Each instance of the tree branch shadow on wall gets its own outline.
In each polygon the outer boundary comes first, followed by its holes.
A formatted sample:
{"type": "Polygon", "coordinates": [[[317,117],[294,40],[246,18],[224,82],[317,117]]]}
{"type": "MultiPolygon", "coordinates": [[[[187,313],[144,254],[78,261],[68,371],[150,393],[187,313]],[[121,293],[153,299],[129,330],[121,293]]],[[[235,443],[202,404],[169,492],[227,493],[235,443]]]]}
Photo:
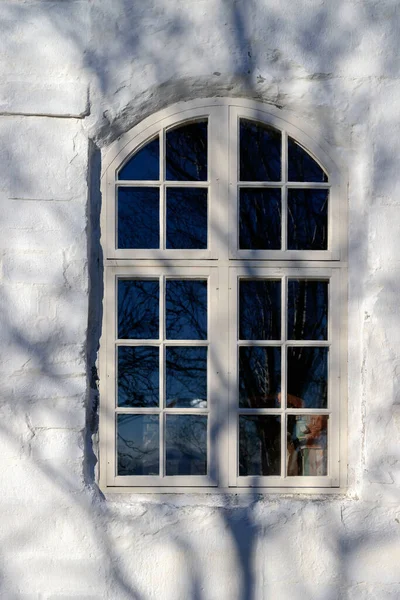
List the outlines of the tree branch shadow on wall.
{"type": "MultiPolygon", "coordinates": [[[[143,585],[137,583],[141,575],[135,568],[135,559],[122,554],[113,537],[112,526],[126,531],[125,536],[134,538],[137,531],[145,535],[157,521],[150,546],[137,541],[127,546],[126,554],[143,549],[150,560],[152,544],[158,552],[164,543],[185,557],[182,564],[187,568],[188,600],[209,600],[204,591],[206,576],[201,567],[203,556],[195,539],[195,528],[187,523],[194,517],[185,513],[185,501],[180,498],[162,498],[105,499],[97,488],[92,437],[97,434],[96,354],[101,333],[101,300],[103,295],[99,222],[100,204],[99,180],[100,172],[99,152],[93,146],[91,154],[90,249],[90,288],[87,357],[89,379],[85,436],[85,464],[81,481],[74,481],[75,466],[52,467],[52,461],[39,459],[31,450],[31,439],[38,433],[30,430],[29,415],[32,410],[31,394],[19,399],[12,393],[16,420],[27,421],[27,438],[23,441],[4,421],[0,427],[2,437],[41,474],[55,494],[61,493],[66,505],[77,506],[85,517],[85,526],[94,546],[100,548],[103,563],[109,575],[109,586],[104,597],[119,600],[125,597],[140,600],[155,597],[142,590],[143,585]],[[127,514],[126,506],[140,507],[139,516],[127,514]]],[[[262,496],[250,492],[244,501],[233,495],[219,496],[210,522],[225,528],[229,535],[232,555],[236,557],[237,600],[255,600],[273,598],[268,590],[277,582],[267,575],[269,557],[264,548],[280,547],[280,556],[286,556],[293,583],[293,598],[310,598],[329,600],[344,596],[353,580],[347,568],[362,546],[388,542],[388,531],[368,531],[362,518],[354,517],[352,529],[348,529],[338,517],[343,508],[351,512],[352,501],[344,499],[308,499],[262,496]],[[307,553],[307,535],[325,535],[330,532],[327,551],[335,566],[336,577],[326,580],[326,589],[317,589],[303,574],[301,553],[307,553]],[[325,519],[321,524],[316,523],[314,533],[300,530],[306,526],[305,513],[317,506],[325,519]],[[262,578],[256,565],[264,565],[262,578]],[[284,531],[292,531],[293,537],[286,535],[284,531]]],[[[265,75],[257,72],[259,55],[266,40],[254,40],[251,28],[251,4],[223,1],[218,7],[226,16],[227,45],[236,47],[237,60],[233,59],[230,77],[204,81],[198,77],[195,87],[191,78],[177,82],[165,81],[162,53],[147,48],[147,59],[154,69],[154,84],[151,93],[159,96],[156,101],[149,102],[149,95],[143,91],[131,101],[132,109],[112,108],[99,130],[98,143],[113,138],[141,118],[168,103],[201,95],[243,95],[284,106],[290,94],[290,79],[295,66],[271,51],[271,65],[281,62],[279,70],[287,86],[272,96],[256,79],[265,75]]],[[[54,17],[51,23],[58,35],[67,36],[85,56],[85,66],[106,97],[112,92],[111,66],[141,51],[144,40],[131,25],[136,10],[130,2],[114,2],[109,15],[102,9],[104,21],[114,22],[114,14],[120,15],[120,35],[111,51],[108,47],[99,52],[87,46],[87,40],[79,36],[71,22],[54,17]]],[[[340,38],[352,34],[351,26],[343,23],[334,36],[325,36],[328,26],[328,14],[322,9],[314,12],[306,25],[297,23],[290,37],[300,56],[312,55],[317,64],[316,50],[321,46],[327,51],[319,52],[321,62],[315,94],[308,103],[319,105],[321,95],[329,96],[342,83],[332,76],[339,64],[347,58],[341,49],[346,46],[340,38]],[[331,68],[328,73],[322,58],[330,55],[331,68]]],[[[65,397],[71,396],[71,380],[62,382],[51,358],[52,350],[61,343],[59,337],[36,344],[13,313],[12,303],[4,290],[3,315],[8,340],[30,355],[40,374],[65,387],[65,397]]],[[[19,599],[18,582],[8,583],[7,556],[13,545],[16,552],[37,546],[37,528],[30,521],[18,524],[12,535],[1,540],[4,556],[1,566],[9,600],[19,599]]],[[[364,281],[368,251],[365,233],[353,223],[352,249],[359,262],[359,280],[364,281]]],[[[273,31],[275,38],[287,39],[290,22],[283,20],[280,12],[271,8],[264,17],[267,31],[273,31]]],[[[168,35],[179,38],[190,24],[189,14],[168,14],[168,35]]],[[[42,510],[38,499],[38,509],[33,519],[46,528],[46,507],[42,510]]],[[[334,140],[336,135],[326,120],[321,128],[325,139],[334,140]]],[[[389,172],[394,166],[394,157],[386,155],[381,147],[379,151],[389,172]]],[[[24,165],[14,164],[14,176],[24,179],[24,165]]],[[[363,12],[364,25],[374,29],[374,16],[366,17],[363,12]]],[[[208,514],[207,501],[198,500],[197,507],[208,514]]],[[[4,398],[11,398],[7,381],[2,384],[4,398]]],[[[15,21],[19,22],[22,8],[14,6],[15,21]]],[[[83,576],[71,566],[70,579],[83,576]]],[[[362,300],[363,283],[359,295],[353,294],[354,302],[362,300]]],[[[357,101],[362,105],[366,100],[361,91],[357,101]]],[[[346,3],[342,2],[336,9],[345,11],[346,3]]],[[[65,418],[60,410],[60,423],[65,418]]],[[[41,7],[45,19],[47,10],[41,7]]]]}

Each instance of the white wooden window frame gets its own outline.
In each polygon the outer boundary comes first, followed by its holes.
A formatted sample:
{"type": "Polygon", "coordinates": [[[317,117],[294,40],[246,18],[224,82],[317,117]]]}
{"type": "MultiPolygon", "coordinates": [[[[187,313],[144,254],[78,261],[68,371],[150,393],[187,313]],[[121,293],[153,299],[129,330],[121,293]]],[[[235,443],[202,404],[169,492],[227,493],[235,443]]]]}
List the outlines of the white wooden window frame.
{"type": "MultiPolygon", "coordinates": [[[[280,110],[249,100],[219,98],[178,103],[146,119],[115,142],[104,156],[102,182],[103,205],[101,218],[105,281],[103,332],[100,347],[100,487],[105,490],[123,492],[229,492],[276,492],[337,493],[346,489],[347,467],[347,217],[344,172],[318,132],[313,131],[280,110]],[[118,341],[116,331],[116,281],[120,278],[182,277],[208,279],[208,340],[199,344],[209,346],[208,379],[208,435],[209,447],[208,476],[117,476],[116,471],[116,413],[132,412],[146,414],[186,413],[180,409],[125,409],[116,407],[115,347],[119,345],[146,345],[144,340],[118,341]],[[240,277],[249,277],[249,271],[259,277],[282,277],[285,291],[287,277],[329,279],[329,339],[325,342],[297,342],[298,346],[329,346],[329,403],[327,409],[257,409],[239,411],[237,399],[237,346],[237,282],[240,277]],[[237,425],[239,412],[255,414],[300,414],[328,414],[328,475],[323,477],[301,476],[288,478],[283,467],[281,477],[239,477],[237,471],[237,425]],[[329,189],[328,227],[328,249],[321,251],[286,250],[286,217],[282,221],[283,250],[238,250],[238,187],[248,187],[280,187],[282,191],[282,215],[286,209],[287,190],[291,188],[329,189]],[[116,247],[116,193],[119,185],[160,187],[161,250],[123,250],[116,247]],[[204,187],[208,188],[208,248],[204,250],[163,250],[165,235],[165,189],[169,187],[204,187]],[[283,140],[281,182],[239,183],[238,178],[238,124],[240,118],[255,120],[281,130],[283,140]],[[208,181],[171,182],[164,179],[165,133],[170,127],[208,118],[208,181]],[[117,172],[130,156],[157,135],[160,135],[160,179],[156,181],[117,181],[117,172]],[[328,182],[305,184],[287,181],[287,136],[299,142],[328,173],[328,182]],[[210,356],[219,357],[215,364],[210,361],[210,356]]],[[[295,344],[285,340],[285,305],[282,305],[282,348],[295,344]]],[[[160,338],[159,346],[175,344],[160,338]]],[[[285,440],[282,434],[282,454],[286,457],[285,440]]],[[[282,381],[287,381],[283,360],[282,381]]],[[[202,411],[185,410],[197,414],[202,411]]]]}

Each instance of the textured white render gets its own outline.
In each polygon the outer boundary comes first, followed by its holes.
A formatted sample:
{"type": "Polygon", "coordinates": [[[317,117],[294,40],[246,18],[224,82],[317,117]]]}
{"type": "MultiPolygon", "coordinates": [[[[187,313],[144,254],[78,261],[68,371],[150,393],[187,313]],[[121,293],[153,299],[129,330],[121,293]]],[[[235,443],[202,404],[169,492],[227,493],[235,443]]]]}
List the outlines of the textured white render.
{"type": "Polygon", "coordinates": [[[0,4],[0,490],[0,598],[6,600],[385,600],[400,599],[400,7],[398,0],[3,0],[0,4]],[[155,111],[179,100],[217,96],[254,98],[282,108],[318,132],[347,168],[349,227],[348,492],[340,495],[109,495],[105,498],[97,486],[97,347],[101,331],[102,282],[99,228],[101,162],[112,140],[155,111]]]}

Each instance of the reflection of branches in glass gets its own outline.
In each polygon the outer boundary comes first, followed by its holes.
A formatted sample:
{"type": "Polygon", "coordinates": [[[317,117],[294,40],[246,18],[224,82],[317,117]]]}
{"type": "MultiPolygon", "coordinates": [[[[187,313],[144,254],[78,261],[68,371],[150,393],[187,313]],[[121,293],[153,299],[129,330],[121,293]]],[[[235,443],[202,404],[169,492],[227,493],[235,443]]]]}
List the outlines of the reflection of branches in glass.
{"type": "Polygon", "coordinates": [[[158,406],[159,402],[159,347],[140,346],[142,347],[118,347],[118,406],[135,407],[141,407],[158,406]]]}
{"type": "Polygon", "coordinates": [[[292,347],[288,349],[287,361],[288,377],[288,405],[297,408],[301,407],[308,408],[326,408],[327,404],[328,381],[327,377],[328,363],[328,348],[292,347]]]}
{"type": "Polygon", "coordinates": [[[126,187],[118,189],[118,248],[123,249],[152,249],[159,248],[159,188],[153,187],[146,187],[140,188],[126,187]]]}
{"type": "Polygon", "coordinates": [[[141,279],[132,280],[118,279],[118,337],[121,339],[159,339],[159,280],[141,279]]]}
{"type": "Polygon", "coordinates": [[[202,415],[167,415],[166,428],[166,471],[167,475],[205,475],[207,472],[207,417],[202,415]]]}
{"type": "Polygon", "coordinates": [[[269,280],[247,280],[241,279],[239,286],[239,337],[243,340],[268,340],[281,338],[281,282],[269,280]]]}
{"type": "Polygon", "coordinates": [[[166,247],[169,249],[207,249],[207,189],[193,188],[167,188],[166,232],[166,247]]]}
{"type": "Polygon", "coordinates": [[[307,182],[327,182],[328,179],[324,171],[305,149],[291,138],[289,136],[288,141],[288,181],[307,182]]]}
{"type": "Polygon", "coordinates": [[[167,339],[207,339],[207,280],[194,280],[188,279],[184,280],[168,279],[166,282],[166,333],[167,339]]]}
{"type": "Polygon", "coordinates": [[[269,126],[245,119],[240,119],[240,181],[280,181],[281,177],[281,132],[269,126]]]}
{"type": "Polygon", "coordinates": [[[290,279],[288,283],[288,339],[303,340],[327,340],[328,306],[328,281],[322,281],[301,279],[297,280],[290,279]]]}
{"type": "Polygon", "coordinates": [[[328,190],[304,190],[288,189],[288,249],[301,250],[327,250],[328,204],[328,190]]]}
{"type": "Polygon", "coordinates": [[[254,249],[258,250],[269,249],[281,249],[281,189],[262,189],[240,188],[239,245],[240,249],[254,249]]]}
{"type": "Polygon", "coordinates": [[[203,181],[207,179],[207,121],[194,122],[196,123],[187,124],[168,130],[166,134],[166,179],[170,181],[203,181]]]}
{"type": "Polygon", "coordinates": [[[280,475],[281,461],[281,420],[280,416],[257,416],[241,415],[239,418],[239,476],[262,475],[280,475]]]}
{"type": "Polygon", "coordinates": [[[166,352],[166,388],[167,406],[172,407],[194,407],[205,406],[207,401],[207,347],[167,347],[166,352]]]}
{"type": "Polygon", "coordinates": [[[269,347],[265,348],[259,347],[239,347],[239,407],[258,408],[276,407],[280,406],[281,374],[281,352],[280,348],[269,347]]]}
{"type": "Polygon", "coordinates": [[[158,415],[117,415],[118,422],[117,446],[118,456],[118,475],[159,475],[159,436],[158,415]]]}

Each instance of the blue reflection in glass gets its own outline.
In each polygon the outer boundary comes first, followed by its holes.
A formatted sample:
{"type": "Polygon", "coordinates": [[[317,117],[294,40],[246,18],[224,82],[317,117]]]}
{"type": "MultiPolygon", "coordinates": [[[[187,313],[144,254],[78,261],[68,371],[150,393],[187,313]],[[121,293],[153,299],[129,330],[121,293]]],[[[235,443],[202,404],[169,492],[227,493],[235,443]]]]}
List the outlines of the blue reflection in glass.
{"type": "Polygon", "coordinates": [[[119,414],[117,417],[117,474],[122,476],[137,475],[159,475],[159,417],[156,415],[145,415],[119,414]]]}
{"type": "Polygon", "coordinates": [[[291,408],[326,408],[328,397],[328,348],[298,347],[289,347],[287,357],[287,371],[288,375],[287,388],[287,405],[291,408]]]}
{"type": "Polygon", "coordinates": [[[327,175],[315,160],[311,157],[309,153],[291,138],[289,136],[288,143],[288,181],[309,182],[327,182],[328,180],[327,175]]]}
{"type": "Polygon", "coordinates": [[[159,139],[157,138],[148,143],[131,157],[125,165],[120,170],[118,174],[118,180],[159,180],[159,139]]]}
{"type": "Polygon", "coordinates": [[[288,189],[288,249],[299,250],[327,250],[328,204],[328,190],[288,189]]]}
{"type": "Polygon", "coordinates": [[[131,347],[118,347],[118,406],[133,407],[150,407],[159,405],[159,348],[148,346],[135,346],[131,347]]]}
{"type": "Polygon", "coordinates": [[[207,475],[207,416],[203,415],[166,415],[166,475],[207,475]]]}
{"type": "Polygon", "coordinates": [[[207,180],[207,121],[201,121],[181,126],[168,130],[166,134],[166,179],[169,181],[203,181],[207,180]]]}
{"type": "Polygon", "coordinates": [[[269,250],[281,248],[281,193],[280,189],[263,189],[241,188],[240,193],[239,245],[240,249],[269,250]]]}
{"type": "Polygon", "coordinates": [[[328,327],[328,281],[324,281],[300,279],[297,280],[289,279],[288,286],[288,339],[301,340],[326,340],[328,327]]]}
{"type": "Polygon", "coordinates": [[[169,249],[207,249],[207,214],[208,212],[207,201],[208,190],[200,188],[167,188],[166,232],[166,247],[169,249]]]}
{"type": "Polygon", "coordinates": [[[239,339],[244,340],[277,340],[281,338],[281,282],[279,281],[256,279],[258,280],[249,280],[241,279],[239,286],[239,339]]]}
{"type": "Polygon", "coordinates": [[[240,119],[240,181],[281,181],[281,132],[269,126],[246,119],[240,119]]]}
{"type": "Polygon", "coordinates": [[[207,347],[194,347],[170,346],[166,348],[166,405],[171,408],[205,408],[207,405],[207,347]]]}
{"type": "Polygon", "coordinates": [[[247,347],[241,346],[239,349],[239,406],[242,408],[267,408],[280,407],[281,401],[280,393],[281,391],[281,349],[277,347],[247,347]]]}
{"type": "Polygon", "coordinates": [[[192,340],[207,339],[207,280],[195,280],[187,279],[183,280],[167,279],[166,284],[166,335],[167,339],[181,339],[192,340]]]}
{"type": "Polygon", "coordinates": [[[118,279],[118,339],[159,339],[159,280],[137,279],[132,280],[118,279]]]}
{"type": "Polygon", "coordinates": [[[118,212],[117,216],[118,224],[118,248],[123,249],[150,249],[159,248],[159,189],[154,187],[128,187],[124,188],[120,187],[118,190],[118,212]]]}
{"type": "Polygon", "coordinates": [[[239,476],[265,476],[280,475],[281,469],[281,420],[280,416],[272,415],[265,416],[245,415],[239,415],[239,476]]]}

